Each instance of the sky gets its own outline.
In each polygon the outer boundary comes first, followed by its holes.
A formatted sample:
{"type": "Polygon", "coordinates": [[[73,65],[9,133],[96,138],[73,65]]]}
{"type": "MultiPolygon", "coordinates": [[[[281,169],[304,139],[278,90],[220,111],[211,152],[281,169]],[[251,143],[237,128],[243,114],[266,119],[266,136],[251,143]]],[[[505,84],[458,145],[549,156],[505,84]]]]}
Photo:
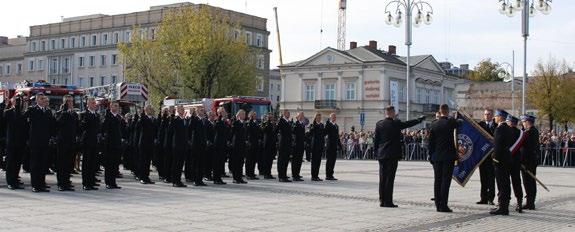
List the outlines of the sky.
{"type": "MultiPolygon", "coordinates": [[[[523,71],[523,40],[521,32],[521,18],[519,14],[510,18],[497,12],[500,5],[497,0],[427,0],[433,8],[434,18],[432,24],[413,29],[412,55],[422,55],[431,54],[439,61],[448,61],[456,65],[469,63],[472,68],[481,60],[489,58],[493,61],[512,63],[512,54],[515,50],[515,76],[520,76],[523,71]]],[[[271,68],[275,68],[279,63],[276,29],[273,8],[277,5],[284,63],[305,59],[327,47],[337,47],[338,0],[188,0],[189,2],[207,4],[267,18],[267,28],[270,33],[269,42],[271,68]]],[[[150,6],[181,2],[185,0],[49,0],[2,0],[0,19],[0,35],[11,37],[29,34],[29,26],[59,22],[62,17],[71,17],[92,14],[117,14],[148,10],[150,6]]],[[[541,60],[545,61],[552,57],[560,60],[564,59],[571,65],[575,65],[575,17],[570,17],[575,11],[575,4],[557,0],[552,3],[552,12],[548,15],[538,14],[530,20],[530,35],[527,48],[528,52],[527,69],[530,74],[535,64],[541,60]]],[[[349,41],[357,41],[359,46],[366,45],[369,40],[376,40],[381,49],[386,50],[388,45],[396,45],[398,55],[406,55],[404,24],[399,28],[385,24],[385,6],[390,0],[347,0],[347,30],[346,43],[349,48],[349,41]]]]}

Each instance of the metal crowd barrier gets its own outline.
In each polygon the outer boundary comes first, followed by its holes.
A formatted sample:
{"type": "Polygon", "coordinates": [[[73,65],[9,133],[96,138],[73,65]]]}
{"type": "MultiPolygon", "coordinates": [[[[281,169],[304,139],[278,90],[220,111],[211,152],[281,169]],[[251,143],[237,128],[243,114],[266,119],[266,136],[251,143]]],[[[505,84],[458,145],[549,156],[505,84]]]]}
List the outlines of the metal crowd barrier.
{"type": "Polygon", "coordinates": [[[539,164],[540,166],[561,167],[575,167],[575,148],[553,147],[546,147],[545,145],[541,145],[540,149],[539,164]]]}

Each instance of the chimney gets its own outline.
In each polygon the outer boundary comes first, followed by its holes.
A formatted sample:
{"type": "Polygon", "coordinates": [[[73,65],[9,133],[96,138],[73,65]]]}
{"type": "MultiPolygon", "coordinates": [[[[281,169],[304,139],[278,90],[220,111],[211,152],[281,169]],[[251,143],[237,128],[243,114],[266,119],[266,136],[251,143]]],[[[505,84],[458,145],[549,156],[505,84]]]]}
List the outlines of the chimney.
{"type": "Polygon", "coordinates": [[[7,45],[8,43],[8,38],[4,36],[0,36],[0,45],[7,45]]]}
{"type": "Polygon", "coordinates": [[[351,42],[350,43],[350,49],[354,49],[357,48],[357,42],[353,41],[351,42]]]}
{"type": "Polygon", "coordinates": [[[369,44],[368,46],[373,49],[377,49],[377,41],[373,40],[371,40],[370,39],[369,44]]]}
{"type": "Polygon", "coordinates": [[[391,55],[396,55],[396,46],[394,45],[389,45],[388,48],[388,54],[391,55]]]}

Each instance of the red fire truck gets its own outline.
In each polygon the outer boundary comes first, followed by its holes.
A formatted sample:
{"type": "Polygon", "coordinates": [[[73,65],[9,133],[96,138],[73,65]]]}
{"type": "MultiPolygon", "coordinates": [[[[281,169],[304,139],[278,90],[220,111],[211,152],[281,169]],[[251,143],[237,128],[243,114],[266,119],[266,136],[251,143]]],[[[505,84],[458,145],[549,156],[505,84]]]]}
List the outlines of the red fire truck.
{"type": "Polygon", "coordinates": [[[79,110],[83,109],[83,103],[82,99],[84,92],[76,88],[76,86],[66,85],[52,85],[46,82],[41,80],[42,81],[33,82],[25,81],[19,84],[17,84],[15,89],[4,89],[0,90],[0,94],[1,102],[5,101],[11,98],[16,94],[22,94],[25,98],[29,98],[39,93],[44,93],[49,99],[49,107],[55,110],[59,109],[60,106],[63,102],[63,96],[68,94],[74,96],[74,104],[75,108],[79,110]]]}

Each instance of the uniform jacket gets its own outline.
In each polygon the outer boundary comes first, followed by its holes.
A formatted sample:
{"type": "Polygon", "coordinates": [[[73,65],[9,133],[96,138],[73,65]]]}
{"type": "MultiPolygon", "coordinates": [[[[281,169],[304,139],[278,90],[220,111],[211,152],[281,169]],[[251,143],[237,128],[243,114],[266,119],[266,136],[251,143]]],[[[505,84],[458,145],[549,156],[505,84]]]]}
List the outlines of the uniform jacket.
{"type": "Polygon", "coordinates": [[[404,122],[399,120],[390,118],[386,118],[377,122],[375,131],[374,142],[374,150],[376,153],[377,159],[400,159],[402,155],[401,130],[411,127],[421,122],[420,120],[412,120],[404,122]]]}
{"type": "Polygon", "coordinates": [[[43,110],[38,106],[31,106],[27,111],[24,116],[28,119],[29,127],[29,147],[48,147],[50,144],[50,139],[54,136],[55,128],[55,119],[50,109],[46,108],[43,110]]]}
{"type": "Polygon", "coordinates": [[[455,147],[454,130],[458,127],[458,123],[456,119],[448,117],[442,116],[437,120],[432,123],[430,127],[430,134],[428,144],[429,153],[430,153],[432,161],[453,161],[457,159],[457,152],[455,147]]]}

